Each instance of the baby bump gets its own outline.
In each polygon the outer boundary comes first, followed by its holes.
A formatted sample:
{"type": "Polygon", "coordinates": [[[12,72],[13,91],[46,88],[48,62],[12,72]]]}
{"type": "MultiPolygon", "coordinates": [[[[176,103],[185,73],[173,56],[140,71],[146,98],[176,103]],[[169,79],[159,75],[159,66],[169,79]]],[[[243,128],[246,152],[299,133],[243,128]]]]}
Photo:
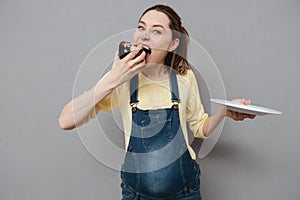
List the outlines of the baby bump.
{"type": "Polygon", "coordinates": [[[173,194],[175,194],[183,189],[183,185],[184,185],[182,177],[183,177],[182,171],[180,169],[180,161],[175,161],[177,162],[174,162],[168,166],[158,170],[150,172],[142,173],[139,174],[139,192],[142,194],[149,196],[156,197],[160,197],[169,196],[173,194]]]}
{"type": "MultiPolygon", "coordinates": [[[[120,172],[122,173],[121,177],[125,183],[136,191],[146,196],[155,198],[162,197],[171,196],[182,191],[185,187],[190,185],[197,176],[199,176],[199,167],[194,160],[192,160],[187,150],[182,156],[170,164],[162,168],[152,171],[142,172],[138,170],[134,172],[120,172]]],[[[153,157],[150,159],[146,159],[142,162],[144,167],[148,166],[152,168],[155,165],[160,165],[161,159],[154,159],[153,157]]],[[[137,167],[138,169],[142,166],[140,162],[138,163],[131,159],[132,168],[137,167]]]]}

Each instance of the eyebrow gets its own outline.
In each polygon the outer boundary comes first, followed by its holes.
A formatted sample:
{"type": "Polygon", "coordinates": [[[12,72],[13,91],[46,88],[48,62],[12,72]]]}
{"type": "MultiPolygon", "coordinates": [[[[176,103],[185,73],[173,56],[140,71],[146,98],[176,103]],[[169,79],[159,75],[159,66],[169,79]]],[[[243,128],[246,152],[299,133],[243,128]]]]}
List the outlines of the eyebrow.
{"type": "MultiPolygon", "coordinates": [[[[165,29],[164,26],[163,26],[159,24],[154,24],[153,27],[160,27],[164,29],[165,29]]],[[[145,25],[147,24],[145,22],[140,20],[139,23],[141,23],[145,25]]]]}

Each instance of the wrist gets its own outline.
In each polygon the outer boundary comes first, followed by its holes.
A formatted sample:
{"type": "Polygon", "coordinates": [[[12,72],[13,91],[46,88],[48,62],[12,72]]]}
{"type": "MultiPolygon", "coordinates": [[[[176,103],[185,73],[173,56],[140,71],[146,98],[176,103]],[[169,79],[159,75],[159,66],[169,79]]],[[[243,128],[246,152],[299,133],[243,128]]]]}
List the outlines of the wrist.
{"type": "Polygon", "coordinates": [[[112,90],[118,86],[118,82],[112,75],[111,71],[109,71],[105,76],[101,78],[102,79],[98,81],[95,87],[98,88],[100,87],[103,88],[105,87],[105,89],[110,90],[112,90]]]}
{"type": "Polygon", "coordinates": [[[221,109],[220,108],[219,115],[224,118],[225,117],[227,116],[227,110],[225,107],[221,109]]]}
{"type": "Polygon", "coordinates": [[[104,98],[112,92],[117,86],[116,81],[113,80],[109,75],[110,72],[108,72],[105,76],[101,78],[101,80],[97,82],[97,84],[93,87],[92,91],[94,96],[94,101],[95,105],[104,98]]]}

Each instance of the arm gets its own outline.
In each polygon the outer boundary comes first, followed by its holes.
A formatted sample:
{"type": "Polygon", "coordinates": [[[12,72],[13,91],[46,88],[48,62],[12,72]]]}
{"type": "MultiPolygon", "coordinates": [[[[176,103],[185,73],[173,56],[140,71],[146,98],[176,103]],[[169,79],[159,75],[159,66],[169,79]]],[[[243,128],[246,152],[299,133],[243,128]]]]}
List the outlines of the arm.
{"type": "Polygon", "coordinates": [[[114,81],[111,77],[109,72],[105,77],[98,82],[96,86],[69,102],[63,109],[58,121],[60,128],[64,130],[70,130],[76,127],[76,125],[80,124],[84,123],[83,122],[94,109],[97,103],[99,102],[112,92],[115,87],[114,81]]]}
{"type": "MultiPolygon", "coordinates": [[[[254,119],[255,115],[251,115],[242,113],[236,112],[222,108],[219,112],[214,115],[210,117],[206,118],[203,127],[203,135],[204,133],[205,137],[208,137],[211,132],[217,127],[224,118],[226,116],[235,120],[236,121],[242,121],[246,118],[254,119]]],[[[251,104],[250,100],[242,99],[234,99],[233,101],[242,103],[246,105],[247,105],[251,104]]]]}
{"type": "Polygon", "coordinates": [[[207,117],[205,120],[203,127],[203,133],[205,137],[208,137],[211,132],[217,127],[224,118],[226,116],[225,113],[225,109],[221,109],[219,112],[214,115],[210,117],[207,117]]]}
{"type": "Polygon", "coordinates": [[[139,51],[139,48],[130,53],[120,61],[119,57],[117,52],[116,52],[113,65],[111,70],[91,89],[71,101],[64,107],[62,112],[58,120],[59,125],[61,129],[66,130],[70,130],[83,123],[94,110],[95,106],[114,90],[118,86],[131,79],[134,75],[138,73],[141,68],[145,65],[144,59],[145,55],[145,52],[133,59],[139,51]]]}

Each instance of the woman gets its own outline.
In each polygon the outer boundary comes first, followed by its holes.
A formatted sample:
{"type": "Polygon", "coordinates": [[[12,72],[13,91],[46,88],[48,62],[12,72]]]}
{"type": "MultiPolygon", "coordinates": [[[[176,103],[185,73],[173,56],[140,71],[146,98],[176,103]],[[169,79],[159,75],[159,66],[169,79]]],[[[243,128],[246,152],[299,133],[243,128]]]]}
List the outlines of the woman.
{"type": "MultiPolygon", "coordinates": [[[[200,172],[199,165],[195,162],[196,156],[188,141],[186,123],[197,138],[206,138],[219,123],[227,116],[235,120],[243,120],[247,118],[254,118],[254,116],[223,109],[213,116],[209,117],[204,111],[199,95],[197,83],[194,75],[186,58],[189,39],[187,32],[181,23],[181,19],[173,9],[164,5],[155,5],[144,12],[140,18],[133,36],[133,42],[140,47],[130,53],[121,60],[116,52],[111,70],[97,83],[95,87],[68,103],[62,111],[59,121],[60,128],[67,130],[80,126],[96,116],[100,110],[110,111],[115,108],[120,109],[123,121],[125,136],[125,145],[127,152],[121,172],[122,183],[121,183],[123,199],[201,199],[199,178],[200,172]],[[139,51],[142,45],[146,46],[151,49],[151,54],[147,54],[143,51],[139,56],[139,51]]],[[[250,100],[236,99],[234,100],[245,104],[250,104],[250,100]]]]}

